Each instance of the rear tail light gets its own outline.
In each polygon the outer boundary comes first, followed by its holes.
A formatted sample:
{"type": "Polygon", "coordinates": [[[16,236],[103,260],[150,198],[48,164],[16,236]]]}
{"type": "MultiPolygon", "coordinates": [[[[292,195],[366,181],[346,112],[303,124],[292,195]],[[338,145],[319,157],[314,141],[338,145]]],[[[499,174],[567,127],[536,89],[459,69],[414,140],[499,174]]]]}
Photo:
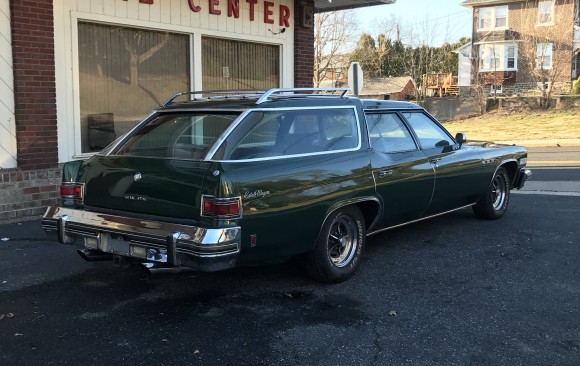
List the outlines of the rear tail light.
{"type": "Polygon", "coordinates": [[[60,194],[62,198],[82,198],[83,194],[83,184],[74,182],[68,182],[66,183],[62,183],[60,187],[60,194]]]}
{"type": "Polygon", "coordinates": [[[61,184],[60,189],[60,195],[62,199],[63,206],[80,206],[83,204],[84,190],[84,184],[75,182],[66,182],[61,184]]]}
{"type": "Polygon", "coordinates": [[[241,197],[220,198],[216,198],[212,196],[203,195],[201,204],[202,210],[202,216],[213,217],[219,219],[235,219],[241,217],[241,197]]]}

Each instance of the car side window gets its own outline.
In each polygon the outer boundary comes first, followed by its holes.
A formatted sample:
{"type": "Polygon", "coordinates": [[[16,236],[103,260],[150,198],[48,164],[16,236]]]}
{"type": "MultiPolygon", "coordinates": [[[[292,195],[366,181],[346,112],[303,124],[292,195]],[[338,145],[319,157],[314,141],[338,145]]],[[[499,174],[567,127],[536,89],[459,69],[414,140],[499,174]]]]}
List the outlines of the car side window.
{"type": "Polygon", "coordinates": [[[406,119],[417,136],[422,147],[424,149],[447,146],[455,144],[454,140],[439,126],[435,122],[422,112],[406,112],[402,114],[406,119]]]}
{"type": "Polygon", "coordinates": [[[251,112],[241,123],[234,135],[240,134],[239,142],[232,144],[232,150],[226,154],[226,159],[233,160],[240,160],[280,156],[308,154],[342,150],[356,148],[359,144],[358,125],[354,109],[349,108],[337,109],[309,109],[308,108],[284,111],[277,110],[273,111],[262,110],[251,112]]]}
{"type": "Polygon", "coordinates": [[[417,147],[409,131],[399,116],[395,113],[368,113],[366,117],[371,145],[374,150],[387,153],[416,150],[417,147]]]}

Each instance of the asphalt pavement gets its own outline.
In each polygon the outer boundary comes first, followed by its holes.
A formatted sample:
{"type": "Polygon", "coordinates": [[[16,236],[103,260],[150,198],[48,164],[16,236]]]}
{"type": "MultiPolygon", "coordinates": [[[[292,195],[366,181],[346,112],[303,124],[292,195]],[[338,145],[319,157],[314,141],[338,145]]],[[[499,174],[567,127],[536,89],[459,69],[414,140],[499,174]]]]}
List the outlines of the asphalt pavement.
{"type": "Polygon", "coordinates": [[[14,235],[0,245],[0,312],[6,316],[0,322],[0,365],[139,365],[143,364],[244,365],[578,365],[580,358],[580,245],[577,233],[580,198],[539,195],[513,195],[508,214],[499,221],[477,220],[469,209],[371,237],[360,269],[352,279],[334,286],[313,283],[297,264],[244,268],[218,273],[185,273],[150,277],[136,268],[115,268],[109,263],[86,263],[74,253],[74,247],[47,241],[36,222],[2,226],[1,233],[14,235]]]}
{"type": "Polygon", "coordinates": [[[44,234],[38,221],[0,225],[0,365],[139,365],[143,364],[242,365],[578,365],[580,361],[580,237],[578,233],[580,198],[559,183],[565,182],[580,185],[580,168],[545,167],[536,169],[525,190],[512,194],[509,210],[501,220],[487,221],[475,218],[470,208],[370,237],[361,266],[353,278],[338,285],[325,285],[312,282],[297,263],[243,268],[217,273],[188,272],[150,276],[134,267],[117,269],[107,262],[84,262],[75,252],[77,247],[55,243],[44,234]],[[533,183],[549,183],[559,195],[529,186],[533,183]]]}

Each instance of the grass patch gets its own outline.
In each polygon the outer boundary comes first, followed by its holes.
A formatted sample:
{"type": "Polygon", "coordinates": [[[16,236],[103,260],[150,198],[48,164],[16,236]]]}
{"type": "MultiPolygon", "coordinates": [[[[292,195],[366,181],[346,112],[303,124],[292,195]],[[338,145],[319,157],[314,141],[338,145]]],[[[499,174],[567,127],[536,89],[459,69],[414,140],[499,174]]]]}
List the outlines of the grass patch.
{"type": "Polygon", "coordinates": [[[474,141],[478,140],[489,141],[506,141],[539,140],[556,139],[560,140],[571,139],[580,139],[580,109],[575,109],[515,112],[503,111],[494,111],[481,116],[445,122],[442,124],[454,135],[459,132],[467,133],[468,140],[474,141]]]}

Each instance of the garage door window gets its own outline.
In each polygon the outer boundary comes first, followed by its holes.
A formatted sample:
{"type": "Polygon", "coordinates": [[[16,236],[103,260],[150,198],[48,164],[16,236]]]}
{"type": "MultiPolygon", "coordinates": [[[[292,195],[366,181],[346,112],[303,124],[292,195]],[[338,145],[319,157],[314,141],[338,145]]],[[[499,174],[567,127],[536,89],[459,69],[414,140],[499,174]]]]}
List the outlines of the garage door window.
{"type": "Polygon", "coordinates": [[[256,89],[265,90],[272,88],[279,87],[280,65],[280,56],[279,46],[207,37],[202,37],[202,69],[203,77],[202,81],[204,90],[249,89],[256,89]]]}

